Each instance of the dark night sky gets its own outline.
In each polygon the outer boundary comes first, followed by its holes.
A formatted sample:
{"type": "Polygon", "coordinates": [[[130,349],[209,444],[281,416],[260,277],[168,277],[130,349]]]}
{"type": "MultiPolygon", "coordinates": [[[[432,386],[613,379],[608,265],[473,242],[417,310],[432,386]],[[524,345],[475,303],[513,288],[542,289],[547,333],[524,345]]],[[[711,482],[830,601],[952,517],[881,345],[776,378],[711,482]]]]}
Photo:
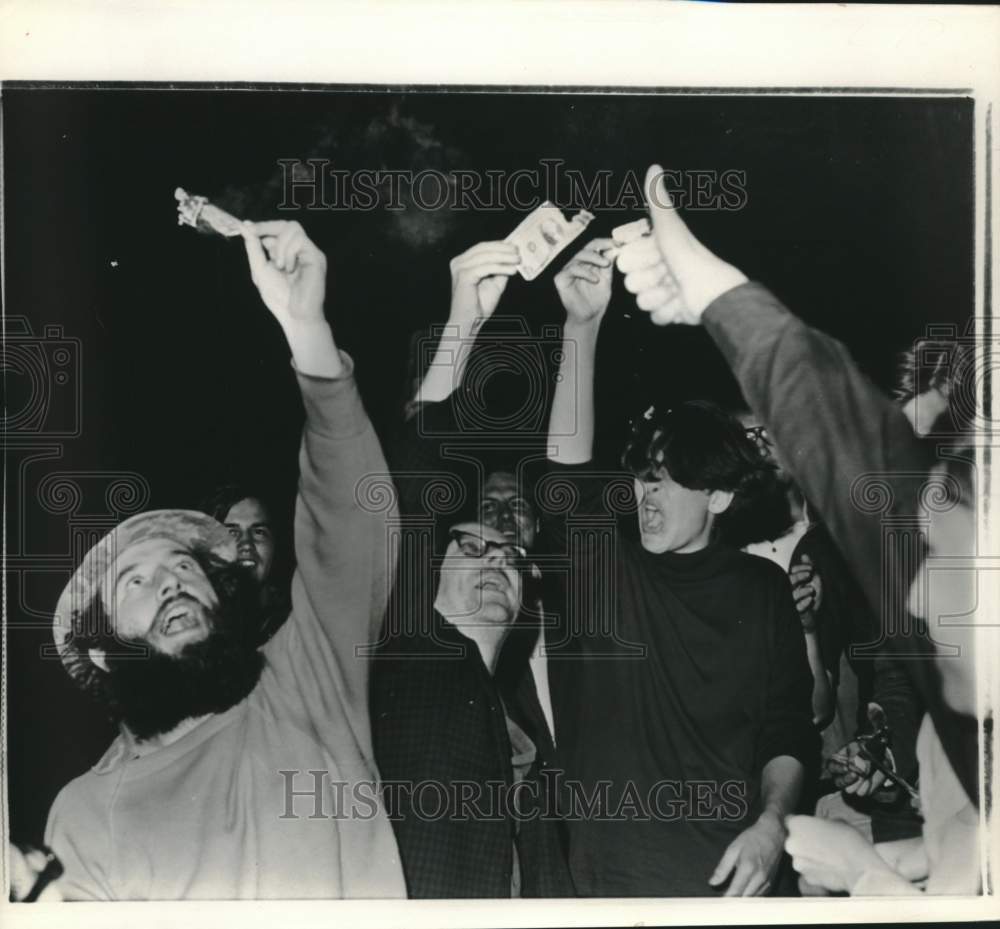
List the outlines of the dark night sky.
{"type": "MultiPolygon", "coordinates": [[[[251,289],[241,245],[198,235],[175,224],[174,187],[217,197],[253,220],[276,216],[278,158],[328,157],[344,168],[538,169],[540,158],[559,158],[588,176],[608,168],[616,180],[657,160],[672,169],[745,170],[748,199],[744,210],[687,213],[688,224],[712,249],[770,287],[800,316],[845,341],[864,368],[886,388],[892,380],[894,354],[932,325],[965,325],[973,309],[972,101],[937,99],[329,92],[3,89],[6,313],[29,318],[36,336],[54,324],[78,344],[70,386],[79,395],[83,431],[77,438],[51,440],[56,421],[73,420],[75,406],[53,387],[45,421],[21,441],[20,460],[54,443],[53,457],[24,468],[8,453],[11,572],[8,645],[9,761],[13,837],[38,842],[48,806],[59,787],[97,758],[109,732],[51,661],[39,661],[47,621],[66,574],[58,564],[43,573],[44,555],[67,555],[66,516],[47,512],[37,500],[50,473],[139,472],[151,487],[147,506],[190,506],[219,480],[240,473],[291,487],[301,414],[281,335],[251,289]]],[[[381,434],[390,434],[406,389],[407,346],[413,332],[447,316],[448,260],[480,239],[504,237],[523,216],[513,211],[419,213],[412,207],[404,213],[313,210],[294,213],[330,258],[328,313],[340,345],[354,355],[365,400],[381,434]]],[[[733,403],[736,387],[705,333],[624,318],[630,302],[619,281],[602,339],[599,393],[602,437],[616,439],[624,415],[651,402],[705,396],[733,403]]],[[[531,284],[514,279],[497,315],[525,313],[532,328],[560,319],[550,271],[531,284]]],[[[14,364],[6,372],[11,412],[27,402],[30,386],[14,364]]],[[[639,214],[635,211],[596,210],[595,236],[639,214]]],[[[79,513],[99,506],[85,496],[79,513]]]]}

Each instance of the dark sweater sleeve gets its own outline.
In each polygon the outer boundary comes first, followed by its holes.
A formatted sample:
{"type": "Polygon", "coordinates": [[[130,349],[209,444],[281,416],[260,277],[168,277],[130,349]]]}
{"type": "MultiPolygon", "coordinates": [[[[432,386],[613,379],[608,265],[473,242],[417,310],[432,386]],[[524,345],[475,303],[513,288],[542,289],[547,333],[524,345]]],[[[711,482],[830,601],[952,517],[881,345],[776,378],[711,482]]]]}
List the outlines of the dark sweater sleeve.
{"type": "Polygon", "coordinates": [[[765,423],[797,484],[820,508],[825,523],[877,614],[882,600],[881,518],[890,510],[897,515],[913,512],[916,502],[914,481],[925,476],[931,461],[901,410],[863,375],[842,343],[796,319],[764,286],[750,282],[730,290],[706,308],[703,324],[730,364],[749,405],[765,423]]]}
{"type": "Polygon", "coordinates": [[[771,759],[781,756],[790,756],[801,762],[808,772],[814,772],[819,761],[820,737],[812,723],[811,705],[813,680],[807,657],[804,635],[789,587],[785,582],[776,590],[775,611],[771,631],[771,649],[765,705],[765,712],[758,750],[758,765],[761,769],[771,759]]]}

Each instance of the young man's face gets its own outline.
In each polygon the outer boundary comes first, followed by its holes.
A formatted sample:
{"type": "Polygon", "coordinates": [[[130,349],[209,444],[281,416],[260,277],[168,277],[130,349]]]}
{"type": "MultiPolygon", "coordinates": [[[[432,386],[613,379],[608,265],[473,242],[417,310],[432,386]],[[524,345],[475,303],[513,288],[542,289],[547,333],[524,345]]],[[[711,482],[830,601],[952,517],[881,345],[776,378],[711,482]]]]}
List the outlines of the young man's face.
{"type": "Polygon", "coordinates": [[[537,532],[537,519],[533,506],[520,492],[514,474],[502,471],[495,471],[490,474],[484,486],[479,508],[479,518],[483,524],[499,531],[509,540],[530,550],[534,544],[537,532]]]}
{"type": "Polygon", "coordinates": [[[187,645],[207,639],[212,627],[211,615],[219,603],[214,589],[195,557],[174,539],[154,538],[132,545],[119,555],[105,576],[101,592],[104,607],[113,620],[116,635],[123,639],[144,643],[166,655],[175,656],[187,645]]]}
{"type": "Polygon", "coordinates": [[[642,547],[648,551],[656,554],[665,552],[690,553],[703,549],[709,542],[716,514],[721,511],[717,500],[712,500],[720,493],[703,490],[691,490],[677,483],[670,477],[665,468],[661,468],[657,480],[634,478],[642,547]]]}
{"type": "Polygon", "coordinates": [[[263,582],[268,577],[273,563],[275,551],[275,543],[269,514],[263,504],[255,498],[246,498],[234,504],[225,517],[224,524],[236,541],[237,561],[242,567],[252,571],[259,582],[263,582]]]}

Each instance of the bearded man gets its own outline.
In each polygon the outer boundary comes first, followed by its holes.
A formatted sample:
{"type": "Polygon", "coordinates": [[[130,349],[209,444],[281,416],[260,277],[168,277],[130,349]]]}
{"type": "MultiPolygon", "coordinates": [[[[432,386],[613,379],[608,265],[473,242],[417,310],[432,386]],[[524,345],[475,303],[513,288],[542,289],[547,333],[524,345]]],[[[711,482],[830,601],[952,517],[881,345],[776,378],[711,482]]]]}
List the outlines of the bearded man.
{"type": "Polygon", "coordinates": [[[243,233],[254,284],[287,337],[306,410],[294,534],[297,562],[289,621],[258,651],[255,645],[261,599],[257,578],[238,564],[232,536],[225,526],[205,514],[172,510],[140,514],[122,523],[86,555],[57,604],[54,637],[66,668],[79,685],[99,697],[119,720],[122,731],[96,766],[63,789],[50,812],[45,841],[66,869],[59,888],[68,899],[124,900],[385,897],[406,895],[391,825],[378,803],[367,703],[368,667],[357,648],[371,641],[381,621],[393,564],[387,546],[386,516],[362,510],[354,491],[366,475],[385,473],[384,458],[354,384],[351,359],[337,350],[323,312],[326,259],[296,222],[245,223],[243,233]],[[361,808],[335,807],[328,795],[332,784],[346,784],[361,808]]]}

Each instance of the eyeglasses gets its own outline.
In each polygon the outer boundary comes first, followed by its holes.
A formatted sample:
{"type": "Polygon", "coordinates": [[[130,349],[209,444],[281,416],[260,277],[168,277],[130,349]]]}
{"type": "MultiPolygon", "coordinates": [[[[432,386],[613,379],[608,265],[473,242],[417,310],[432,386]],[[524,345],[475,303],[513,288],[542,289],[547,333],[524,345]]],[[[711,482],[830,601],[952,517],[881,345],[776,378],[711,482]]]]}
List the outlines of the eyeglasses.
{"type": "Polygon", "coordinates": [[[481,558],[486,556],[490,551],[497,550],[503,553],[509,564],[520,567],[527,561],[527,552],[525,548],[510,542],[499,542],[485,539],[476,534],[462,530],[452,529],[449,533],[452,540],[456,542],[463,555],[473,558],[481,558]]]}

